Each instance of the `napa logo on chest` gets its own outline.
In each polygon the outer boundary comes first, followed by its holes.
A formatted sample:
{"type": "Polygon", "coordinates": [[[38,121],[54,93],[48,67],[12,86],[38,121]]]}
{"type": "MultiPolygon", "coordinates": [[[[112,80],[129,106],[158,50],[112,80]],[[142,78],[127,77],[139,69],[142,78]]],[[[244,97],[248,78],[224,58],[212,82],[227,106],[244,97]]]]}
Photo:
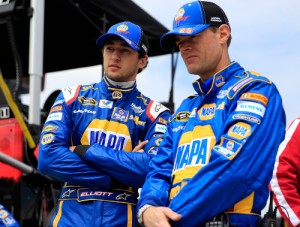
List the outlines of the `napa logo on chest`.
{"type": "Polygon", "coordinates": [[[117,150],[132,151],[132,143],[128,127],[124,124],[107,120],[94,119],[89,125],[86,129],[82,136],[81,141],[81,145],[86,145],[99,144],[117,150]]]}
{"type": "Polygon", "coordinates": [[[89,132],[89,142],[91,145],[96,143],[102,145],[106,147],[112,148],[116,150],[123,150],[127,142],[130,138],[127,136],[113,132],[106,131],[97,129],[90,129],[89,132]]]}
{"type": "Polygon", "coordinates": [[[193,131],[185,132],[181,138],[179,144],[177,151],[173,173],[179,170],[183,170],[189,167],[201,167],[205,166],[208,162],[211,154],[211,150],[215,143],[215,137],[213,131],[210,126],[196,126],[193,131]]]}
{"type": "Polygon", "coordinates": [[[198,112],[200,120],[210,120],[214,117],[216,108],[216,104],[214,103],[212,104],[206,104],[202,107],[200,108],[198,112]]]}
{"type": "Polygon", "coordinates": [[[190,166],[204,166],[208,161],[208,153],[210,153],[209,146],[209,140],[210,139],[206,138],[205,139],[197,140],[193,140],[191,143],[185,144],[180,145],[177,150],[177,154],[175,162],[174,171],[180,170],[186,168],[190,166]]]}

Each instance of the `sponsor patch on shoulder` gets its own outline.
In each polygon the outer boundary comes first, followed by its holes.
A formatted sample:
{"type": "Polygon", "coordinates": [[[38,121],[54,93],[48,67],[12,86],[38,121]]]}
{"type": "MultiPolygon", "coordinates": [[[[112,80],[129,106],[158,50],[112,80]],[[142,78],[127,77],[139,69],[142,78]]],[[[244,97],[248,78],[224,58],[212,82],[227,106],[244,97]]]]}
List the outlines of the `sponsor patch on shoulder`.
{"type": "Polygon", "coordinates": [[[162,123],[161,124],[167,125],[167,120],[166,120],[161,117],[158,118],[158,123],[162,123]]]}
{"type": "Polygon", "coordinates": [[[60,127],[52,125],[46,125],[48,126],[44,126],[42,132],[50,132],[50,131],[54,132],[60,127]]]}
{"type": "Polygon", "coordinates": [[[149,116],[151,120],[154,121],[159,115],[160,114],[165,111],[169,109],[167,108],[163,105],[162,104],[155,101],[151,100],[147,108],[147,111],[146,111],[148,118],[149,116]]]}
{"type": "Polygon", "coordinates": [[[234,141],[230,139],[222,137],[220,145],[215,146],[214,149],[215,151],[224,156],[230,160],[231,160],[237,155],[240,150],[242,146],[241,144],[234,141]]]}
{"type": "Polygon", "coordinates": [[[62,107],[60,104],[59,106],[55,106],[51,108],[50,113],[58,111],[62,111],[62,107]]]}
{"type": "Polygon", "coordinates": [[[268,103],[268,98],[265,96],[261,94],[257,93],[249,92],[245,92],[247,93],[243,93],[240,98],[241,100],[245,100],[256,101],[261,103],[265,105],[266,107],[268,103]]]}
{"type": "Polygon", "coordinates": [[[166,132],[166,126],[165,125],[157,124],[156,124],[155,128],[155,132],[159,132],[164,133],[166,132]]]}
{"type": "Polygon", "coordinates": [[[62,120],[62,112],[57,112],[49,114],[46,120],[46,122],[50,121],[54,121],[58,120],[58,121],[62,120]]]}
{"type": "Polygon", "coordinates": [[[66,104],[68,105],[74,101],[77,97],[80,90],[80,85],[76,86],[72,86],[67,88],[64,88],[62,91],[66,104]]]}
{"type": "Polygon", "coordinates": [[[246,114],[235,114],[231,117],[234,119],[243,120],[250,122],[257,123],[255,124],[260,124],[261,122],[261,120],[260,119],[250,115],[246,114]]]}
{"type": "Polygon", "coordinates": [[[247,112],[256,114],[262,117],[264,116],[266,108],[262,104],[254,102],[248,101],[237,101],[237,106],[236,111],[239,112],[247,112]]]}

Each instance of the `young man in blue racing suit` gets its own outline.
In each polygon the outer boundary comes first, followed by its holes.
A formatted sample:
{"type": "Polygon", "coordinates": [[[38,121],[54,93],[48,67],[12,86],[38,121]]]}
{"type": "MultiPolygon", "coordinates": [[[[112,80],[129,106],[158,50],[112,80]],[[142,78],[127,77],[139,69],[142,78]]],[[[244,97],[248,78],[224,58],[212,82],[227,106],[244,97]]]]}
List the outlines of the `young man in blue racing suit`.
{"type": "Polygon", "coordinates": [[[139,222],[148,227],[155,226],[186,226],[193,227],[204,226],[219,216],[223,215],[224,227],[229,218],[230,226],[245,227],[258,226],[261,218],[261,211],[266,204],[269,193],[268,184],[271,178],[277,149],[285,134],[285,115],[280,94],[275,86],[269,79],[254,72],[247,71],[236,62],[230,60],[228,50],[231,38],[231,31],[227,17],[221,8],[212,2],[196,1],[186,4],[179,9],[173,21],[173,30],[161,37],[161,44],[164,49],[172,48],[176,42],[189,73],[199,75],[199,79],[192,84],[197,94],[184,100],[170,120],[167,126],[167,131],[155,157],[150,161],[150,171],[144,184],[138,204],[138,212],[139,222]]]}
{"type": "Polygon", "coordinates": [[[154,156],[166,130],[167,121],[170,115],[167,108],[143,95],[136,87],[136,75],[148,65],[148,45],[147,40],[141,28],[133,23],[126,21],[112,26],[107,33],[98,38],[96,44],[102,47],[103,57],[103,64],[105,75],[100,83],[90,85],[70,87],[62,90],[51,109],[42,131],[40,143],[38,170],[59,180],[66,182],[63,188],[58,202],[51,220],[50,226],[134,226],[136,222],[136,211],[137,189],[142,186],[149,169],[149,160],[154,156]]]}

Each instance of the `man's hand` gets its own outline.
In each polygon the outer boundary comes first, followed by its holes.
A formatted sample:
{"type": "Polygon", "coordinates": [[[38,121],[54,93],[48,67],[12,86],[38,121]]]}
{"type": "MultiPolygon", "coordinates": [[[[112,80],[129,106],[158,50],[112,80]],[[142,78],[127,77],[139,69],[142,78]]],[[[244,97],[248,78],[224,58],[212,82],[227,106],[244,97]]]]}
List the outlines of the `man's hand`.
{"type": "Polygon", "coordinates": [[[144,152],[143,146],[144,147],[148,142],[148,140],[144,140],[146,141],[143,141],[136,146],[135,147],[133,150],[133,152],[144,152]]]}
{"type": "Polygon", "coordinates": [[[71,146],[70,145],[69,150],[73,152],[76,147],[77,146],[71,146]]]}
{"type": "Polygon", "coordinates": [[[179,221],[181,219],[181,215],[171,210],[170,208],[166,207],[156,207],[152,206],[147,209],[146,209],[142,215],[143,223],[146,227],[171,227],[169,220],[175,221],[179,221]]]}

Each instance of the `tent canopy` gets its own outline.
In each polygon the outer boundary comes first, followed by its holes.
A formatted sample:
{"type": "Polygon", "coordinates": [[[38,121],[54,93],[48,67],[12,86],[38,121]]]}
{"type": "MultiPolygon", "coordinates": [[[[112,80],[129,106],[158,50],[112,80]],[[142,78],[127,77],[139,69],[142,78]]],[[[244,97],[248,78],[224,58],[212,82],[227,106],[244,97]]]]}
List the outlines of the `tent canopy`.
{"type": "MultiPolygon", "coordinates": [[[[159,44],[161,36],[169,31],[165,27],[131,0],[45,0],[44,48],[44,57],[43,72],[45,73],[97,65],[102,63],[100,48],[96,46],[95,41],[101,34],[105,33],[110,26],[121,21],[129,20],[141,26],[148,38],[150,47],[149,56],[157,56],[169,53],[162,51],[159,44]]],[[[19,70],[18,67],[22,66],[22,76],[28,76],[29,36],[29,26],[30,18],[34,11],[30,6],[30,0],[11,0],[15,5],[12,13],[5,13],[2,6],[0,6],[0,65],[4,78],[13,79],[19,70]]]]}

